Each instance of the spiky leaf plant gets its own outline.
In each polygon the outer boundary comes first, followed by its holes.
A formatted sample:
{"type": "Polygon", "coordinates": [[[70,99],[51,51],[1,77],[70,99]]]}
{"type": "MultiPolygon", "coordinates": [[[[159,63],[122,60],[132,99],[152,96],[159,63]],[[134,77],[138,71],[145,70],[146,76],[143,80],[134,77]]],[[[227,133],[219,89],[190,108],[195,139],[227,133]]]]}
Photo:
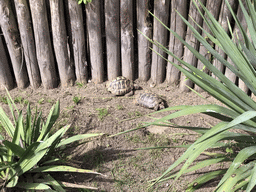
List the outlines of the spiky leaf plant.
{"type": "Polygon", "coordinates": [[[37,109],[33,116],[29,105],[28,103],[26,116],[24,119],[21,111],[19,111],[15,105],[8,91],[7,90],[8,99],[7,99],[12,116],[13,122],[4,111],[2,107],[0,107],[0,123],[7,133],[6,138],[0,134],[0,191],[3,189],[16,187],[28,190],[65,191],[65,187],[78,188],[83,188],[96,189],[94,188],[55,180],[51,174],[53,172],[73,172],[82,173],[101,174],[91,170],[81,169],[69,166],[63,165],[64,159],[60,159],[57,155],[61,156],[65,146],[79,140],[99,136],[103,134],[88,134],[76,135],[69,138],[63,138],[65,132],[69,129],[70,125],[65,126],[55,132],[51,131],[59,115],[60,109],[59,101],[53,106],[45,123],[42,119],[42,113],[37,111],[37,109]]]}
{"type": "MultiPolygon", "coordinates": [[[[179,61],[181,66],[169,61],[190,79],[204,90],[223,103],[226,107],[215,104],[192,106],[186,106],[170,107],[161,111],[177,110],[178,111],[151,123],[147,123],[145,126],[156,124],[162,125],[164,121],[178,117],[198,113],[204,113],[222,121],[209,129],[187,127],[190,129],[202,134],[202,136],[189,146],[182,156],[175,162],[158,178],[153,181],[152,185],[168,179],[172,179],[176,180],[184,174],[221,162],[225,162],[230,163],[229,168],[206,173],[188,185],[187,191],[194,191],[208,181],[221,176],[222,178],[214,191],[235,191],[242,188],[251,191],[255,190],[256,180],[256,139],[255,135],[256,131],[256,103],[245,93],[225,76],[202,55],[181,38],[179,35],[165,26],[171,32],[218,78],[218,80],[185,62],[176,56],[166,48],[157,42],[152,40],[147,37],[146,38],[179,61]],[[195,159],[202,153],[207,153],[207,149],[222,147],[227,147],[227,143],[222,140],[229,141],[229,147],[231,148],[235,146],[238,151],[237,153],[232,153],[228,156],[224,154],[209,155],[209,159],[202,161],[200,164],[192,165],[195,159]],[[182,165],[181,169],[176,172],[175,167],[182,165]],[[236,129],[242,130],[238,133],[231,130],[236,129]]],[[[249,31],[249,35],[246,33],[227,0],[225,1],[240,31],[242,38],[238,39],[236,34],[228,35],[218,22],[200,1],[193,1],[201,15],[211,31],[211,35],[203,29],[202,30],[213,43],[222,49],[233,62],[234,66],[223,58],[203,36],[198,33],[189,22],[180,15],[188,27],[192,30],[194,35],[203,46],[217,59],[228,68],[245,83],[250,90],[252,94],[256,95],[256,49],[256,0],[245,0],[248,9],[245,8],[241,0],[239,2],[246,20],[249,31]],[[202,6],[205,14],[200,12],[199,6],[202,6]]]]}

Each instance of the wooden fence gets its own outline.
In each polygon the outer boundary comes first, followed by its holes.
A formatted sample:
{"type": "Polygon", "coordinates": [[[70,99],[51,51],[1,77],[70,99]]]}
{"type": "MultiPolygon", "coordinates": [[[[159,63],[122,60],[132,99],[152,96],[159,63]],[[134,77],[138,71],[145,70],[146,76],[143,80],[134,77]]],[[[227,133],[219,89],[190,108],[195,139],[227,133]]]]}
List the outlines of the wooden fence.
{"type": "MultiPolygon", "coordinates": [[[[164,82],[179,84],[180,89],[184,91],[188,90],[187,86],[194,87],[193,83],[185,78],[177,69],[150,50],[150,46],[173,62],[178,63],[149,42],[137,30],[159,42],[187,62],[203,70],[203,64],[197,60],[189,50],[148,13],[148,9],[155,14],[161,21],[179,34],[192,46],[210,60],[210,56],[204,47],[200,45],[191,32],[182,21],[175,10],[185,17],[200,33],[200,28],[194,24],[193,19],[208,31],[207,27],[192,1],[187,0],[94,0],[86,5],[78,5],[77,0],[0,0],[0,90],[6,86],[9,90],[15,87],[24,88],[30,85],[34,88],[41,86],[48,89],[60,86],[65,87],[73,85],[75,81],[85,83],[90,79],[95,83],[100,83],[114,78],[121,75],[131,79],[149,80],[157,84],[164,82]]],[[[223,0],[201,0],[228,32],[227,18],[232,22],[232,17],[223,0]]],[[[245,85],[229,70],[216,60],[212,60],[213,65],[219,69],[231,80],[239,85],[244,91],[248,91],[245,85]]],[[[236,0],[229,0],[229,2],[241,20],[245,20],[236,0]]],[[[215,48],[225,57],[224,53],[217,47],[215,48]]],[[[200,91],[199,87],[195,86],[196,91],[200,91]]],[[[238,30],[235,24],[233,30],[238,30]]]]}

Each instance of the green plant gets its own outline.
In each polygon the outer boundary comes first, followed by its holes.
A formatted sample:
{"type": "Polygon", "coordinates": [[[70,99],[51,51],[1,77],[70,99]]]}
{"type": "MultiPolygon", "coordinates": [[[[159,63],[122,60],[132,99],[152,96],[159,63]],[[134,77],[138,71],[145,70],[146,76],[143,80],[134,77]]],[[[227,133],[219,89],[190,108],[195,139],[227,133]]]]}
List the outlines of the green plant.
{"type": "Polygon", "coordinates": [[[123,110],[125,108],[123,106],[118,104],[116,108],[119,110],[123,110]]]}
{"type": "Polygon", "coordinates": [[[14,100],[15,103],[20,103],[21,104],[22,103],[24,99],[23,100],[22,96],[17,96],[19,97],[15,97],[14,100]]]}
{"type": "MultiPolygon", "coordinates": [[[[79,88],[81,88],[85,85],[83,83],[77,82],[76,81],[76,86],[79,88]]],[[[80,3],[79,2],[79,4],[80,4],[80,3]]]]}
{"type": "Polygon", "coordinates": [[[85,4],[89,3],[93,0],[77,0],[79,5],[80,4],[83,2],[85,4]]]}
{"type": "Polygon", "coordinates": [[[81,100],[81,96],[77,97],[79,96],[74,96],[73,98],[73,102],[77,105],[81,100]]]}
{"type": "Polygon", "coordinates": [[[2,103],[8,104],[7,99],[7,97],[5,96],[0,96],[0,102],[4,102],[2,103]]]}
{"type": "Polygon", "coordinates": [[[91,170],[81,169],[69,166],[63,165],[63,159],[56,157],[56,153],[60,156],[64,153],[63,150],[70,144],[76,141],[102,135],[103,134],[88,134],[76,135],[69,138],[63,137],[71,125],[67,125],[54,132],[52,130],[58,117],[59,117],[60,107],[59,101],[53,106],[45,122],[42,119],[42,112],[38,113],[37,109],[33,116],[31,112],[30,106],[28,103],[26,117],[24,119],[21,111],[18,110],[14,102],[7,91],[8,96],[7,101],[9,105],[13,121],[9,118],[0,106],[0,124],[8,135],[6,139],[0,133],[0,182],[1,180],[0,191],[4,188],[10,188],[15,187],[30,190],[65,191],[64,187],[83,188],[89,188],[85,186],[73,184],[55,180],[52,176],[51,172],[71,172],[100,174],[91,170]]]}
{"type": "MultiPolygon", "coordinates": [[[[194,127],[179,127],[190,129],[203,135],[189,146],[185,153],[175,162],[158,178],[152,181],[152,186],[160,182],[170,179],[178,180],[183,174],[198,170],[204,167],[223,162],[229,165],[227,168],[209,172],[202,175],[188,185],[187,191],[194,191],[210,180],[223,176],[215,190],[216,191],[235,191],[242,188],[252,192],[256,184],[256,162],[255,158],[256,152],[256,137],[254,136],[256,132],[256,103],[245,93],[225,76],[202,55],[185,41],[175,32],[164,26],[171,32],[204,64],[206,68],[212,72],[218,79],[218,80],[182,60],[176,56],[165,47],[145,36],[150,41],[180,62],[181,66],[169,61],[173,65],[204,90],[223,103],[226,107],[215,104],[191,106],[182,106],[170,107],[161,111],[165,111],[178,110],[176,112],[157,120],[152,123],[146,123],[144,127],[154,124],[159,125],[164,125],[164,121],[178,117],[198,113],[203,113],[221,120],[217,125],[211,127],[211,129],[194,127]],[[217,148],[227,150],[228,156],[224,153],[218,153],[208,154],[209,158],[200,162],[195,165],[192,164],[198,156],[206,150],[211,148],[215,149],[217,148]],[[182,165],[178,172],[173,170],[180,165],[182,165]],[[233,133],[232,129],[237,129],[243,131],[233,133]],[[223,140],[232,142],[222,142],[223,140]]],[[[256,73],[255,69],[256,65],[256,13],[255,9],[256,1],[245,0],[248,9],[245,8],[241,0],[239,0],[239,4],[244,14],[249,31],[249,36],[233,11],[227,0],[224,1],[231,12],[236,24],[239,28],[242,38],[239,39],[237,35],[233,35],[231,30],[231,38],[228,34],[200,1],[192,0],[211,31],[211,35],[202,29],[203,33],[217,46],[223,50],[232,61],[233,65],[223,58],[205,38],[185,19],[180,15],[188,27],[192,30],[194,35],[203,46],[217,59],[228,68],[243,81],[253,94],[256,95],[256,73]],[[200,11],[199,6],[203,7],[204,14],[200,11]]],[[[159,22],[163,23],[156,18],[159,22]]]]}
{"type": "Polygon", "coordinates": [[[98,112],[98,117],[100,121],[101,119],[101,122],[104,118],[105,117],[109,114],[108,109],[104,108],[96,108],[96,109],[98,112]]]}
{"type": "Polygon", "coordinates": [[[42,98],[38,100],[38,104],[41,104],[39,105],[43,104],[44,100],[44,98],[42,98]]]}

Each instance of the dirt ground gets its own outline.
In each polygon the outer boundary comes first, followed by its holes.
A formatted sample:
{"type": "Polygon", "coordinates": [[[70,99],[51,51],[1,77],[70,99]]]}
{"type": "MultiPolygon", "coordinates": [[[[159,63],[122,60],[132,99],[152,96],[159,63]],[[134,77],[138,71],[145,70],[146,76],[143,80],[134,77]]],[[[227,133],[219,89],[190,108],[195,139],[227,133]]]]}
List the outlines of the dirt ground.
{"type": "MultiPolygon", "coordinates": [[[[86,174],[70,174],[56,175],[57,178],[70,182],[99,188],[99,191],[117,192],[122,191],[129,191],[140,192],[147,191],[148,181],[158,177],[176,160],[181,156],[185,149],[181,148],[173,148],[142,150],[133,150],[137,148],[160,146],[174,146],[191,143],[200,136],[193,132],[182,129],[174,128],[152,126],[145,130],[139,130],[113,137],[104,137],[79,146],[66,151],[66,154],[62,157],[69,160],[69,164],[74,166],[97,171],[105,175],[105,177],[86,174]]],[[[60,88],[49,90],[45,90],[41,88],[34,90],[30,88],[22,90],[17,88],[10,91],[12,97],[20,108],[26,110],[26,101],[30,102],[32,108],[38,106],[46,119],[52,105],[58,100],[60,100],[61,112],[59,119],[54,129],[57,129],[71,122],[72,126],[68,132],[68,136],[87,133],[104,133],[111,135],[127,130],[135,128],[143,122],[154,121],[147,115],[153,112],[153,110],[137,106],[133,103],[134,97],[113,97],[105,88],[106,83],[98,84],[89,83],[85,85],[80,84],[69,88],[60,88]],[[73,100],[80,100],[77,105],[73,100]]],[[[149,83],[135,81],[144,89],[135,91],[135,95],[146,91],[156,93],[163,98],[168,106],[205,104],[216,103],[217,101],[206,93],[202,93],[206,100],[191,92],[182,94],[176,86],[170,86],[165,83],[155,87],[151,87],[149,83]]],[[[170,121],[179,125],[209,127],[216,124],[216,120],[200,113],[195,115],[183,117],[170,121]]],[[[185,187],[198,176],[200,172],[182,176],[171,188],[170,191],[185,191],[185,187]]],[[[156,186],[154,191],[167,191],[173,181],[169,180],[156,186]]],[[[208,184],[198,191],[212,191],[218,182],[216,181],[208,184]]],[[[172,112],[165,112],[152,116],[156,118],[162,117],[172,112]]],[[[1,102],[1,106],[6,110],[9,109],[7,105],[1,102]]],[[[218,169],[221,165],[211,166],[210,169],[218,169]]],[[[0,96],[3,97],[6,95],[5,91],[1,91],[0,96]]],[[[209,171],[208,168],[201,171],[209,171]]]]}

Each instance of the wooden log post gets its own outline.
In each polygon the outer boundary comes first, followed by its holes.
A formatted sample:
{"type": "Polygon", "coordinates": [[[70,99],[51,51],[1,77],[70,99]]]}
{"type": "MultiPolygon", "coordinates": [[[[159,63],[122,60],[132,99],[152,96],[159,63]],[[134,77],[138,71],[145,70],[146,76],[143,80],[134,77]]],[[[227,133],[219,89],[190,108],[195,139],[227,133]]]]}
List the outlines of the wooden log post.
{"type": "Polygon", "coordinates": [[[58,66],[61,84],[62,87],[66,87],[74,85],[75,79],[75,77],[74,68],[72,64],[69,60],[67,44],[67,37],[65,21],[64,14],[64,8],[63,1],[59,0],[50,0],[51,20],[52,28],[53,40],[54,50],[58,66]]]}
{"type": "Polygon", "coordinates": [[[39,70],[39,68],[36,55],[35,42],[32,27],[32,22],[30,14],[30,10],[29,8],[26,0],[15,0],[15,5],[19,27],[20,34],[21,38],[26,65],[29,78],[30,84],[33,88],[38,88],[41,84],[41,78],[39,70]]]}
{"type": "Polygon", "coordinates": [[[71,57],[70,61],[72,64],[74,58],[75,71],[76,77],[77,82],[82,83],[87,83],[88,81],[88,63],[86,54],[87,52],[86,48],[85,35],[84,29],[83,18],[82,4],[79,5],[76,0],[68,0],[67,10],[69,14],[68,18],[70,22],[70,26],[67,26],[71,29],[69,34],[71,39],[70,43],[71,45],[71,57]]]}
{"type": "MultiPolygon", "coordinates": [[[[186,31],[186,25],[178,14],[179,13],[185,18],[187,18],[187,0],[172,0],[171,3],[170,29],[174,31],[180,36],[184,39],[185,39],[186,31]]],[[[177,57],[181,58],[183,55],[184,51],[184,47],[183,43],[179,40],[171,33],[170,32],[169,49],[170,51],[174,53],[177,57]]],[[[180,71],[170,63],[168,61],[167,66],[167,71],[166,78],[167,82],[173,84],[173,83],[177,85],[179,83],[180,77],[180,71]]],[[[168,55],[168,60],[174,62],[175,64],[179,64],[179,62],[170,55],[168,55]]]]}
{"type": "Polygon", "coordinates": [[[120,0],[107,0],[109,1],[105,1],[105,22],[106,42],[107,62],[107,68],[108,80],[111,80],[115,78],[120,75],[120,65],[121,67],[120,60],[120,56],[121,58],[120,51],[120,27],[119,21],[120,17],[119,13],[120,7],[120,0]]]}
{"type": "MultiPolygon", "coordinates": [[[[217,19],[219,16],[222,0],[216,0],[214,1],[207,1],[206,6],[207,10],[213,15],[213,17],[217,19]]],[[[208,53],[208,51],[205,47],[200,44],[199,49],[199,53],[204,56],[207,60],[211,62],[212,57],[210,53],[208,53]]],[[[198,69],[202,70],[206,73],[210,72],[205,68],[204,70],[204,64],[199,60],[198,60],[197,67],[198,69]]],[[[205,31],[211,34],[210,30],[206,23],[207,22],[203,22],[203,26],[202,26],[205,31]]],[[[202,88],[196,85],[195,85],[194,89],[198,92],[202,92],[203,90],[202,88]]],[[[207,41],[207,35],[203,33],[202,35],[207,41]]],[[[214,44],[211,42],[209,42],[213,48],[214,44]]]]}
{"type": "MultiPolygon", "coordinates": [[[[221,25],[226,32],[228,32],[229,31],[228,22],[232,20],[232,15],[227,6],[225,2],[226,1],[223,1],[221,7],[220,15],[219,16],[219,20],[218,20],[221,25]]],[[[224,74],[224,67],[225,67],[220,61],[215,58],[213,58],[213,64],[218,70],[224,74]]],[[[224,51],[216,45],[215,44],[215,49],[222,57],[226,59],[227,56],[226,55],[224,51]]],[[[232,0],[228,0],[229,3],[233,10],[235,10],[236,9],[238,5],[236,1],[232,0]]],[[[212,78],[213,76],[216,80],[218,78],[213,74],[212,73],[212,78]]]]}
{"type": "Polygon", "coordinates": [[[17,86],[20,88],[25,88],[28,84],[29,81],[26,69],[26,65],[22,55],[22,51],[20,38],[18,29],[15,18],[13,12],[11,8],[10,1],[8,0],[0,0],[0,25],[4,35],[5,40],[7,44],[7,46],[11,60],[15,77],[16,78],[17,86]]]}
{"type": "Polygon", "coordinates": [[[49,89],[56,88],[58,83],[57,79],[58,79],[55,66],[52,45],[50,37],[48,22],[47,15],[45,0],[29,0],[30,4],[31,11],[33,24],[34,33],[36,45],[36,50],[38,62],[39,67],[41,76],[42,83],[45,89],[49,89]]]}
{"type": "MultiPolygon", "coordinates": [[[[247,29],[247,26],[245,18],[242,11],[241,7],[239,5],[237,12],[237,17],[239,21],[240,21],[243,28],[246,29],[247,29]]],[[[225,75],[228,79],[234,83],[236,83],[237,77],[228,67],[226,67],[225,74],[225,75]]],[[[237,39],[236,35],[237,36],[238,34],[239,40],[242,40],[243,39],[239,30],[239,28],[236,23],[233,30],[233,34],[235,38],[234,40],[236,41],[237,39]]],[[[230,58],[231,57],[227,57],[227,61],[231,64],[234,65],[234,64],[230,58]]],[[[244,1],[244,6],[246,6],[245,2],[244,1]]]]}
{"type": "Polygon", "coordinates": [[[139,30],[137,33],[138,54],[138,78],[143,81],[145,81],[149,80],[150,76],[151,68],[151,49],[150,51],[151,44],[141,33],[141,32],[145,35],[150,38],[152,38],[152,23],[150,20],[150,16],[148,12],[149,6],[149,1],[142,1],[137,0],[136,2],[137,16],[137,29],[139,30]]]}
{"type": "Polygon", "coordinates": [[[101,28],[101,24],[100,19],[101,21],[100,11],[101,1],[99,0],[94,0],[90,3],[86,4],[86,16],[87,22],[86,22],[89,39],[90,59],[91,63],[92,81],[95,83],[99,83],[103,82],[104,78],[103,56],[102,49],[102,41],[101,28]]]}
{"type": "Polygon", "coordinates": [[[122,76],[123,76],[129,79],[134,79],[134,44],[133,25],[133,1],[131,0],[121,0],[120,8],[121,30],[121,51],[122,71],[122,76]]]}
{"type": "MultiPolygon", "coordinates": [[[[189,23],[200,33],[201,33],[201,31],[199,27],[193,22],[195,22],[201,26],[202,26],[203,19],[202,18],[200,14],[194,4],[192,0],[190,3],[189,13],[190,17],[188,19],[189,23]]],[[[192,30],[191,31],[188,27],[187,31],[186,38],[185,37],[186,42],[194,48],[194,49],[199,50],[199,44],[198,40],[194,37],[192,30]]],[[[197,59],[190,50],[186,47],[185,46],[184,55],[184,61],[196,67],[197,63],[197,59]]],[[[187,77],[183,74],[181,74],[180,83],[180,87],[181,91],[189,91],[190,89],[185,86],[193,87],[193,82],[190,80],[185,78],[187,77]]],[[[205,6],[206,1],[207,0],[201,0],[201,1],[205,6]]],[[[201,5],[199,10],[203,12],[201,5]]],[[[198,0],[194,1],[198,4],[198,0]]]]}
{"type": "Polygon", "coordinates": [[[4,48],[3,41],[2,42],[2,37],[0,36],[0,68],[0,90],[4,90],[5,88],[5,87],[9,90],[13,88],[14,86],[13,78],[11,72],[7,57],[6,52],[4,48]]]}
{"type": "MultiPolygon", "coordinates": [[[[151,76],[153,83],[157,84],[161,83],[165,80],[166,66],[166,61],[154,52],[152,54],[152,61],[151,76]]],[[[170,1],[168,0],[155,0],[154,3],[154,15],[167,26],[168,26],[169,14],[170,1]]],[[[167,46],[167,29],[158,21],[154,18],[153,35],[153,40],[158,42],[164,46],[167,46]]],[[[153,49],[157,52],[164,57],[166,57],[166,53],[159,48],[155,45],[153,45],[153,49]]]]}

